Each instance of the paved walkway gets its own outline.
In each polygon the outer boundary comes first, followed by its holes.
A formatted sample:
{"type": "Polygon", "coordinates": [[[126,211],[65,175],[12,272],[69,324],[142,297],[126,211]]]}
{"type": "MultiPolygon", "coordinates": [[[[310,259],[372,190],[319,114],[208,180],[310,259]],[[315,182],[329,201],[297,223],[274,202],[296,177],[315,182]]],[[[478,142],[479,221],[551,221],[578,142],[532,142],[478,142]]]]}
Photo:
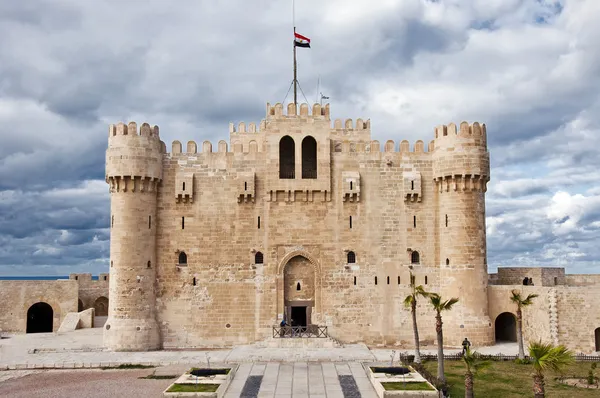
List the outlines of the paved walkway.
{"type": "Polygon", "coordinates": [[[376,398],[377,396],[361,364],[357,362],[337,363],[328,362],[314,363],[303,362],[287,363],[277,363],[273,362],[263,363],[258,362],[241,364],[226,394],[225,398],[250,397],[255,396],[269,398],[285,397],[338,398],[351,397],[376,398]],[[344,390],[340,381],[340,376],[350,380],[354,380],[355,392],[348,388],[344,390]],[[249,394],[255,386],[248,385],[247,380],[254,377],[260,381],[257,395],[249,394]]]}
{"type": "MultiPolygon", "coordinates": [[[[364,361],[390,361],[392,351],[397,362],[399,353],[411,354],[415,351],[409,349],[374,348],[370,349],[365,344],[348,344],[341,348],[312,348],[308,347],[288,348],[259,347],[255,345],[238,346],[231,349],[179,351],[131,352],[107,352],[102,345],[102,330],[98,328],[61,333],[47,333],[14,335],[6,339],[0,339],[0,369],[57,368],[85,368],[106,366],[125,363],[137,363],[157,365],[184,364],[205,364],[209,361],[213,363],[276,362],[341,362],[364,361]]],[[[500,354],[513,355],[517,353],[516,342],[488,347],[474,347],[481,354],[500,354]]],[[[437,347],[422,347],[422,354],[437,354],[437,347]]],[[[460,352],[460,348],[444,348],[447,354],[460,352]]]]}

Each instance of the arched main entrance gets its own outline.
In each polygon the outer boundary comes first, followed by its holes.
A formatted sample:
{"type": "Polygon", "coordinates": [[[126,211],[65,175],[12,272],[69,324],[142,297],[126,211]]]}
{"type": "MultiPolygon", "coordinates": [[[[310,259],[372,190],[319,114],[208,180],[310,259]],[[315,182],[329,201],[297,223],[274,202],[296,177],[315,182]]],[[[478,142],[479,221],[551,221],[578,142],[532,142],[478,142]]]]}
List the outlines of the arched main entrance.
{"type": "Polygon", "coordinates": [[[285,318],[288,324],[292,326],[305,326],[311,324],[311,316],[312,310],[315,304],[315,269],[309,260],[302,256],[295,256],[288,261],[283,271],[284,281],[284,296],[285,318]]]}
{"type": "Polygon", "coordinates": [[[94,304],[95,312],[95,316],[108,316],[108,298],[102,296],[98,298],[97,298],[94,304]]]}
{"type": "Polygon", "coordinates": [[[44,302],[39,302],[34,304],[28,309],[27,314],[27,318],[26,333],[38,333],[53,332],[53,311],[52,307],[48,304],[44,302]]]}
{"type": "Polygon", "coordinates": [[[81,299],[78,299],[78,312],[82,312],[84,309],[84,305],[81,299]]]}
{"type": "Polygon", "coordinates": [[[495,330],[496,342],[516,342],[517,340],[516,319],[515,315],[509,312],[504,312],[497,317],[495,321],[495,330]]]}
{"type": "Polygon", "coordinates": [[[595,329],[595,350],[598,352],[600,352],[600,327],[595,329]]]}

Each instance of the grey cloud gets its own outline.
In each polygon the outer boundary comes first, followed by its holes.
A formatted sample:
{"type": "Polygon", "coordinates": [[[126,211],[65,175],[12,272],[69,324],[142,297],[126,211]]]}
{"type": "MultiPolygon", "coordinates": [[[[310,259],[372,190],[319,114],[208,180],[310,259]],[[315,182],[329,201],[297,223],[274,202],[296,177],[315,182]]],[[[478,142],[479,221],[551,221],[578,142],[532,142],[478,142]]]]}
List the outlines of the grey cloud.
{"type": "MultiPolygon", "coordinates": [[[[600,271],[600,251],[594,243],[600,236],[595,186],[599,185],[597,137],[600,132],[600,55],[597,1],[563,2],[544,1],[394,2],[308,0],[297,4],[296,22],[300,32],[314,39],[312,49],[298,52],[300,83],[309,101],[314,101],[317,76],[321,78],[321,92],[331,97],[333,118],[371,118],[375,139],[431,140],[434,125],[465,120],[486,122],[493,169],[487,197],[489,265],[568,265],[571,272],[600,271]],[[557,191],[570,193],[564,200],[582,201],[583,214],[573,204],[552,202],[557,191]],[[572,199],[579,192],[584,199],[572,199]]],[[[107,271],[109,200],[103,179],[107,124],[131,120],[158,124],[168,148],[172,140],[228,139],[228,121],[259,122],[264,116],[265,102],[282,102],[292,78],[290,4],[283,2],[230,0],[223,2],[180,1],[176,4],[155,0],[143,3],[115,1],[39,1],[0,2],[0,138],[0,273],[65,273],[73,271],[107,271]]]]}

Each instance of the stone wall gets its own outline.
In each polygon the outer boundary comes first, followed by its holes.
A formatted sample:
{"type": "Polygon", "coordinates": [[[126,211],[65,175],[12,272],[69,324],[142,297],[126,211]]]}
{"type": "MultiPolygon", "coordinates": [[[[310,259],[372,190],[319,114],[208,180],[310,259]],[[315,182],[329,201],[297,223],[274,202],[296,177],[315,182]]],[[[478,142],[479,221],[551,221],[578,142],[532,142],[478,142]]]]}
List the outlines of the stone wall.
{"type": "MultiPolygon", "coordinates": [[[[301,299],[313,302],[310,323],[327,325],[332,335],[346,342],[363,341],[374,345],[412,342],[411,314],[403,307],[403,299],[409,292],[409,266],[427,290],[440,291],[440,267],[447,267],[440,254],[441,249],[457,254],[468,243],[470,253],[449,266],[468,269],[452,279],[459,288],[476,272],[481,282],[455,291],[461,300],[455,313],[445,314],[447,327],[483,327],[485,331],[471,334],[474,339],[489,340],[486,295],[484,214],[482,180],[461,182],[461,193],[457,196],[455,212],[440,212],[437,193],[441,188],[434,182],[432,152],[425,152],[423,141],[418,141],[412,149],[408,142],[387,141],[383,147],[376,141],[370,142],[370,123],[359,120],[330,123],[327,112],[308,115],[301,107],[300,117],[282,115],[280,106],[267,108],[267,120],[248,128],[241,122],[237,129],[230,127],[231,153],[224,142],[219,142],[217,152],[212,152],[212,144],[204,142],[200,153],[195,142],[188,142],[184,154],[180,142],[173,143],[173,153],[163,155],[163,179],[158,191],[156,293],[157,315],[164,347],[219,346],[251,342],[268,338],[284,316],[284,290],[294,297],[298,281],[313,281],[313,287],[302,282],[301,299]],[[295,141],[295,179],[280,179],[279,140],[287,135],[295,141]],[[317,141],[317,179],[302,178],[302,143],[309,135],[317,141]],[[292,275],[293,282],[286,286],[284,269],[288,262],[310,264],[299,276],[292,275]],[[456,228],[456,248],[441,248],[438,237],[456,228]],[[178,264],[181,252],[186,254],[188,264],[178,264]],[[255,264],[256,252],[263,253],[263,263],[255,264]],[[349,251],[355,252],[356,262],[348,263],[349,251]],[[475,203],[477,215],[468,213],[475,203]],[[412,264],[412,253],[418,254],[418,260],[412,264]]],[[[422,302],[419,306],[420,337],[425,341],[435,340],[433,312],[422,302]]],[[[449,333],[448,344],[459,344],[462,338],[449,333]]]]}
{"type": "Polygon", "coordinates": [[[558,333],[560,342],[577,351],[587,353],[596,351],[594,330],[600,327],[600,311],[599,307],[600,299],[600,289],[597,284],[596,286],[577,287],[571,286],[557,289],[558,295],[558,318],[559,322],[558,333]]]}
{"type": "Polygon", "coordinates": [[[600,312],[597,304],[600,300],[600,289],[593,287],[558,286],[554,287],[526,286],[489,286],[489,300],[490,316],[493,322],[496,320],[497,316],[504,312],[516,313],[516,305],[510,301],[511,291],[515,289],[520,291],[524,297],[530,294],[539,294],[537,298],[533,299],[533,305],[523,308],[523,334],[525,347],[531,341],[539,340],[556,344],[562,344],[575,351],[587,353],[595,351],[595,329],[600,327],[600,312]]]}
{"type": "Polygon", "coordinates": [[[490,283],[497,285],[523,285],[524,278],[531,278],[535,286],[553,286],[569,284],[567,279],[569,276],[565,275],[565,269],[561,267],[499,267],[497,273],[490,275],[490,283]]]}
{"type": "Polygon", "coordinates": [[[566,285],[571,286],[600,286],[600,275],[596,274],[571,274],[565,276],[565,281],[566,285]]]}
{"type": "Polygon", "coordinates": [[[105,316],[107,315],[106,311],[102,311],[104,301],[108,302],[109,290],[109,274],[99,274],[98,279],[93,281],[91,273],[83,273],[81,274],[70,274],[69,279],[77,281],[78,287],[78,297],[81,302],[82,310],[86,310],[90,308],[96,308],[96,316],[105,316]]]}
{"type": "Polygon", "coordinates": [[[53,331],[57,331],[61,323],[68,312],[77,312],[78,288],[77,282],[73,280],[40,281],[26,280],[12,280],[10,281],[0,281],[0,329],[4,332],[25,333],[27,326],[27,313],[29,308],[34,304],[40,302],[44,302],[50,305],[53,311],[53,331]]]}

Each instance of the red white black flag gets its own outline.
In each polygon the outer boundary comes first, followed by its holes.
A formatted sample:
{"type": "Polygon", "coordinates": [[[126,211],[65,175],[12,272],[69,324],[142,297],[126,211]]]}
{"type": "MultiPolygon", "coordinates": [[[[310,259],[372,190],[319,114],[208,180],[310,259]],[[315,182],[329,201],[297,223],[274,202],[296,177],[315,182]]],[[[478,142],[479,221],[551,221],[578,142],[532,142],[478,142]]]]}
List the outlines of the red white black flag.
{"type": "Polygon", "coordinates": [[[295,38],[294,40],[294,44],[297,48],[298,47],[310,48],[310,39],[297,33],[294,33],[295,38]]]}

